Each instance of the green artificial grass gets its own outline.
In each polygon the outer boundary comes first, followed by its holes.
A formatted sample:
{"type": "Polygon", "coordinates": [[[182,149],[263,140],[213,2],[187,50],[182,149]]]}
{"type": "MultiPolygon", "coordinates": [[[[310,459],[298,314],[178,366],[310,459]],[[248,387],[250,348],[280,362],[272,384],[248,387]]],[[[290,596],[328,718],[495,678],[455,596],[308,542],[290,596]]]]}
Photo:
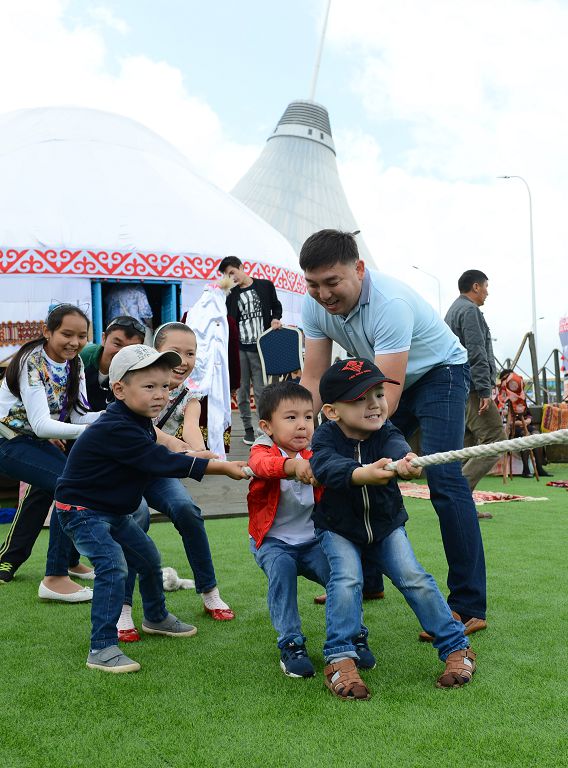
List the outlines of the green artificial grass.
{"type": "MultiPolygon", "coordinates": [[[[36,593],[43,570],[48,533],[43,532],[30,561],[19,571],[15,581],[0,588],[1,683],[0,688],[0,766],[8,768],[166,768],[217,767],[245,768],[375,766],[422,768],[446,766],[567,766],[568,676],[566,672],[568,491],[519,478],[504,487],[499,477],[482,481],[480,488],[549,497],[547,502],[494,504],[483,507],[495,516],[482,522],[488,573],[489,629],[471,637],[479,669],[471,685],[459,690],[439,690],[433,685],[442,668],[431,646],[417,642],[418,623],[399,593],[388,583],[385,600],[364,604],[371,645],[379,660],[375,670],[362,673],[374,696],[369,702],[341,702],[323,688],[321,647],[324,639],[324,609],[311,601],[322,588],[300,579],[299,602],[309,649],[319,674],[309,681],[284,677],[265,603],[266,579],[249,554],[245,518],[206,522],[221,592],[238,614],[234,622],[215,622],[202,614],[201,599],[192,591],[167,594],[168,609],[199,627],[198,636],[181,640],[144,636],[142,642],[124,646],[124,650],[143,665],[140,673],[114,676],[85,668],[89,637],[89,605],[40,604],[36,593]]],[[[422,563],[444,585],[446,570],[436,516],[428,502],[407,498],[409,536],[422,563]]],[[[179,537],[171,524],[154,524],[151,533],[161,551],[164,565],[174,566],[182,577],[191,576],[179,537]]],[[[556,479],[568,479],[568,465],[551,467],[556,479]]],[[[141,611],[138,595],[133,612],[140,627],[141,611]]],[[[8,528],[0,525],[1,539],[8,528]]]]}

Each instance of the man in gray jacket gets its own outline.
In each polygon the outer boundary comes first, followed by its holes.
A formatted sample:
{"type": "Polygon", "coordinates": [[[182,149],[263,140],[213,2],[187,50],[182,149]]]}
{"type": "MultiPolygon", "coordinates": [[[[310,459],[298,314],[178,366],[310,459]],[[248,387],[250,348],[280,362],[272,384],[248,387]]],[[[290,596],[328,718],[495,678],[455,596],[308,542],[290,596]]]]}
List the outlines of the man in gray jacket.
{"type": "MultiPolygon", "coordinates": [[[[496,374],[496,368],[489,328],[480,309],[488,295],[488,277],[480,270],[466,270],[457,281],[460,295],[449,308],[445,320],[467,351],[471,377],[471,387],[466,412],[465,445],[486,444],[506,439],[501,416],[491,396],[496,374]]],[[[463,473],[473,491],[480,479],[486,475],[495,463],[495,457],[468,459],[463,466],[463,473]]]]}

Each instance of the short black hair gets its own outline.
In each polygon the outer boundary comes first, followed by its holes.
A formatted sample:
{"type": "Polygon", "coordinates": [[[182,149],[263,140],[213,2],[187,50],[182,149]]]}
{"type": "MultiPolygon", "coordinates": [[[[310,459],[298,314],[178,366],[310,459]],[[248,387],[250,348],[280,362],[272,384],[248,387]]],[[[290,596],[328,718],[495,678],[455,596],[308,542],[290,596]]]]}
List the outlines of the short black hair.
{"type": "Polygon", "coordinates": [[[310,391],[301,385],[291,380],[287,380],[266,386],[261,395],[257,404],[258,419],[269,421],[281,402],[286,401],[299,400],[313,405],[313,399],[310,391]]]}
{"type": "Polygon", "coordinates": [[[220,273],[224,274],[228,268],[233,267],[237,268],[241,268],[243,265],[239,258],[235,256],[228,256],[223,258],[219,265],[218,270],[220,273]]]}
{"type": "Polygon", "coordinates": [[[346,264],[357,262],[360,258],[355,237],[357,233],[345,232],[333,229],[324,229],[310,235],[302,246],[299,259],[301,269],[305,271],[322,267],[332,266],[337,263],[346,264]]]}
{"type": "Polygon", "coordinates": [[[477,283],[481,284],[488,281],[488,278],[486,274],[479,270],[472,269],[464,272],[460,277],[458,281],[458,288],[461,294],[467,293],[472,290],[474,284],[477,283]]]}

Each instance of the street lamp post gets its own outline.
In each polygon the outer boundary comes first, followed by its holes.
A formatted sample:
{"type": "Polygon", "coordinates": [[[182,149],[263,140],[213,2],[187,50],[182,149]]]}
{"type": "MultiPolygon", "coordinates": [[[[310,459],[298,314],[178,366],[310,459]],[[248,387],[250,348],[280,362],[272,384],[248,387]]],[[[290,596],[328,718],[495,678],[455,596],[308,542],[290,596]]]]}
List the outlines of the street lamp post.
{"type": "Polygon", "coordinates": [[[528,193],[529,207],[529,224],[530,246],[531,285],[532,311],[532,331],[534,339],[535,348],[538,357],[537,328],[536,303],[535,278],[534,251],[533,240],[533,228],[532,205],[532,200],[530,188],[527,182],[522,176],[514,175],[509,175],[505,176],[499,176],[496,178],[505,179],[520,179],[524,184],[528,193]]]}
{"type": "Polygon", "coordinates": [[[425,274],[433,279],[437,282],[438,298],[438,311],[441,317],[442,313],[441,292],[441,284],[439,278],[435,275],[428,272],[417,266],[413,265],[411,267],[425,274]]]}

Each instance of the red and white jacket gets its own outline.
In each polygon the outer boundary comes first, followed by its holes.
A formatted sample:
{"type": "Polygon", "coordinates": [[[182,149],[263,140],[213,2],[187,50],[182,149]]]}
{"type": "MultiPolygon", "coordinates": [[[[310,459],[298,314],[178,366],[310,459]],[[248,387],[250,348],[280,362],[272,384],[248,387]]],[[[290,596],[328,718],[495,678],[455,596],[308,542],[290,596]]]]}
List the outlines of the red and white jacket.
{"type": "MultiPolygon", "coordinates": [[[[248,464],[256,476],[251,480],[247,498],[249,518],[249,533],[253,538],[258,549],[273,523],[277,512],[280,495],[280,480],[289,479],[284,470],[284,465],[288,457],[282,456],[280,449],[268,436],[262,436],[253,446],[249,457],[248,464]]],[[[323,487],[315,487],[314,492],[314,501],[319,501],[323,492],[323,487]]],[[[312,456],[312,450],[302,450],[299,455],[306,460],[312,456]]]]}

